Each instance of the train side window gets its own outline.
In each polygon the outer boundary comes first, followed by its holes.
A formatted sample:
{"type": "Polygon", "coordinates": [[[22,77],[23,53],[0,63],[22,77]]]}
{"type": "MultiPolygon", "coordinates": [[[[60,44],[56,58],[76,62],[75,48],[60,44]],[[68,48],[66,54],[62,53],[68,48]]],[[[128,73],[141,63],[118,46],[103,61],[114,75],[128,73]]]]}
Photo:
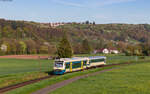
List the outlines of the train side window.
{"type": "Polygon", "coordinates": [[[69,69],[70,67],[70,62],[66,62],[66,69],[69,69]]]}
{"type": "Polygon", "coordinates": [[[77,62],[73,62],[72,65],[73,68],[80,68],[81,66],[81,61],[75,61],[77,62]]]}
{"type": "Polygon", "coordinates": [[[94,63],[93,62],[95,63],[96,62],[101,62],[105,60],[106,59],[94,59],[90,60],[90,63],[94,63]]]}

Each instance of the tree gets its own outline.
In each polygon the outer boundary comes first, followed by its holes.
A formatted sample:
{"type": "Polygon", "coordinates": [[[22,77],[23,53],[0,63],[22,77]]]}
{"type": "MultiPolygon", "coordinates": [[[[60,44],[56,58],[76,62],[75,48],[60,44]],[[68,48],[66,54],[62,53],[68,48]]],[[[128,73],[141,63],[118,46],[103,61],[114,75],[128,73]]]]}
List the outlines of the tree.
{"type": "Polygon", "coordinates": [[[53,45],[49,45],[48,48],[48,53],[49,55],[53,55],[56,54],[56,47],[53,45]]]}
{"type": "Polygon", "coordinates": [[[117,47],[119,51],[120,52],[124,52],[126,49],[127,44],[121,41],[117,42],[116,48],[117,47]]]}
{"type": "Polygon", "coordinates": [[[95,25],[96,24],[94,20],[92,24],[95,25]]]}
{"type": "Polygon", "coordinates": [[[36,54],[36,44],[34,40],[30,39],[25,41],[27,49],[26,50],[27,52],[25,53],[30,54],[36,54]]]}
{"type": "Polygon", "coordinates": [[[150,56],[150,47],[148,43],[143,44],[141,45],[142,47],[142,51],[143,55],[148,56],[150,56]]]}
{"type": "Polygon", "coordinates": [[[15,54],[15,55],[19,53],[18,50],[18,42],[14,40],[10,40],[9,43],[10,47],[10,51],[9,54],[15,54]]]}
{"type": "Polygon", "coordinates": [[[73,47],[74,53],[77,54],[81,54],[83,49],[82,50],[82,45],[78,43],[79,44],[76,43],[73,47]]]}
{"type": "Polygon", "coordinates": [[[97,49],[101,49],[104,48],[105,44],[104,40],[101,38],[100,38],[96,41],[98,41],[95,48],[97,49]]]}
{"type": "Polygon", "coordinates": [[[7,26],[3,27],[2,33],[2,37],[4,37],[11,38],[12,36],[13,31],[11,27],[10,26],[7,26]]]}
{"type": "Polygon", "coordinates": [[[22,31],[23,31],[19,26],[16,31],[16,37],[18,41],[20,38],[22,38],[22,31]]]}
{"type": "Polygon", "coordinates": [[[2,27],[0,25],[0,40],[2,37],[2,27]]]}
{"type": "Polygon", "coordinates": [[[90,22],[88,21],[86,21],[85,24],[90,24],[90,22]]]}
{"type": "Polygon", "coordinates": [[[92,48],[91,45],[90,45],[88,40],[86,38],[85,41],[84,39],[82,43],[83,53],[88,54],[90,54],[92,52],[92,48]]]}
{"type": "Polygon", "coordinates": [[[126,51],[127,49],[129,53],[127,54],[131,56],[134,55],[134,51],[135,47],[132,45],[128,45],[126,49],[126,51]]]}
{"type": "Polygon", "coordinates": [[[25,52],[27,48],[26,44],[24,43],[26,42],[21,41],[19,42],[20,46],[20,52],[21,54],[25,54],[25,52]]]}
{"type": "Polygon", "coordinates": [[[105,46],[107,47],[105,48],[114,48],[115,45],[114,42],[110,41],[108,41],[105,46]]]}
{"type": "Polygon", "coordinates": [[[66,35],[64,35],[57,48],[57,53],[60,59],[61,58],[69,58],[73,56],[73,53],[72,48],[68,40],[66,35]]]}

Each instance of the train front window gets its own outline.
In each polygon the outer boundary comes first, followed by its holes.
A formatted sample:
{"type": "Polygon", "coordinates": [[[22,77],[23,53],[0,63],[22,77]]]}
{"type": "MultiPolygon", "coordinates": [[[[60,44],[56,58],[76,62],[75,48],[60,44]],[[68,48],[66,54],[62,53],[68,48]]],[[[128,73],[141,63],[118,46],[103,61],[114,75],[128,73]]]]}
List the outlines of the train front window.
{"type": "Polygon", "coordinates": [[[62,61],[59,61],[55,62],[55,67],[60,68],[58,67],[63,67],[63,62],[62,61]]]}

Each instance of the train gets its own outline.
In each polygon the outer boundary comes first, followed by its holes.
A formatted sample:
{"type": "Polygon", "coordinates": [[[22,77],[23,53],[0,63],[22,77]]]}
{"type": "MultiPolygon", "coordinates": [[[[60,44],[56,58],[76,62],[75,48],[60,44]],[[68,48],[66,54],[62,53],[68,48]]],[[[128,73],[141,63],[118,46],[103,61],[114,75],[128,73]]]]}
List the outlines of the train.
{"type": "Polygon", "coordinates": [[[104,56],[95,56],[93,57],[80,57],[68,58],[64,58],[56,59],[54,63],[53,72],[55,75],[60,75],[70,72],[72,72],[86,69],[87,68],[95,67],[103,65],[107,64],[106,63],[106,57],[104,56]]]}

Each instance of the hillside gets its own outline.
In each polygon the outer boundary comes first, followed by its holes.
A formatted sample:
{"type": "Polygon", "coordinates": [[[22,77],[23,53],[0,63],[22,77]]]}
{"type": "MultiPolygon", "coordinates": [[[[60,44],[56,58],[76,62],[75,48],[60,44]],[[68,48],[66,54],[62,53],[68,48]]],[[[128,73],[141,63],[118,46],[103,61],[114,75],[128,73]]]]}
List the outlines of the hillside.
{"type": "MultiPolygon", "coordinates": [[[[51,28],[47,28],[39,27],[39,23],[32,22],[20,21],[10,21],[2,19],[0,19],[0,43],[1,47],[5,52],[5,54],[26,54],[43,53],[47,53],[48,49],[54,49],[56,48],[52,45],[55,45],[56,41],[60,39],[63,33],[61,30],[51,28]],[[6,45],[7,47],[7,51],[5,51],[6,49],[6,45]]],[[[2,53],[4,51],[1,51],[1,55],[2,53]]]]}
{"type": "MultiPolygon", "coordinates": [[[[130,24],[99,24],[95,25],[89,24],[66,24],[68,25],[61,26],[58,28],[64,29],[71,32],[74,32],[74,34],[79,35],[85,38],[87,37],[89,39],[96,40],[97,42],[98,38],[102,38],[106,40],[121,41],[129,43],[144,42],[148,42],[150,38],[149,39],[150,33],[150,25],[146,24],[136,24],[138,25],[130,24]]],[[[74,36],[76,35],[71,34],[74,36]]]]}
{"type": "Polygon", "coordinates": [[[45,24],[33,22],[21,21],[12,21],[8,20],[0,19],[0,43],[1,47],[5,49],[5,45],[7,45],[7,50],[6,54],[21,54],[48,53],[46,52],[52,53],[52,54],[56,52],[56,46],[64,34],[64,31],[67,32],[68,37],[74,49],[74,50],[78,50],[75,48],[79,47],[84,39],[88,39],[89,43],[91,44],[93,49],[98,49],[103,47],[110,46],[117,47],[117,44],[121,43],[122,45],[133,44],[133,45],[141,43],[148,43],[150,40],[149,35],[150,37],[150,25],[146,24],[95,24],[89,24],[83,23],[85,24],[74,23],[70,23],[54,28],[50,27],[49,24],[45,24]],[[4,47],[2,47],[3,44],[4,47]]]}

